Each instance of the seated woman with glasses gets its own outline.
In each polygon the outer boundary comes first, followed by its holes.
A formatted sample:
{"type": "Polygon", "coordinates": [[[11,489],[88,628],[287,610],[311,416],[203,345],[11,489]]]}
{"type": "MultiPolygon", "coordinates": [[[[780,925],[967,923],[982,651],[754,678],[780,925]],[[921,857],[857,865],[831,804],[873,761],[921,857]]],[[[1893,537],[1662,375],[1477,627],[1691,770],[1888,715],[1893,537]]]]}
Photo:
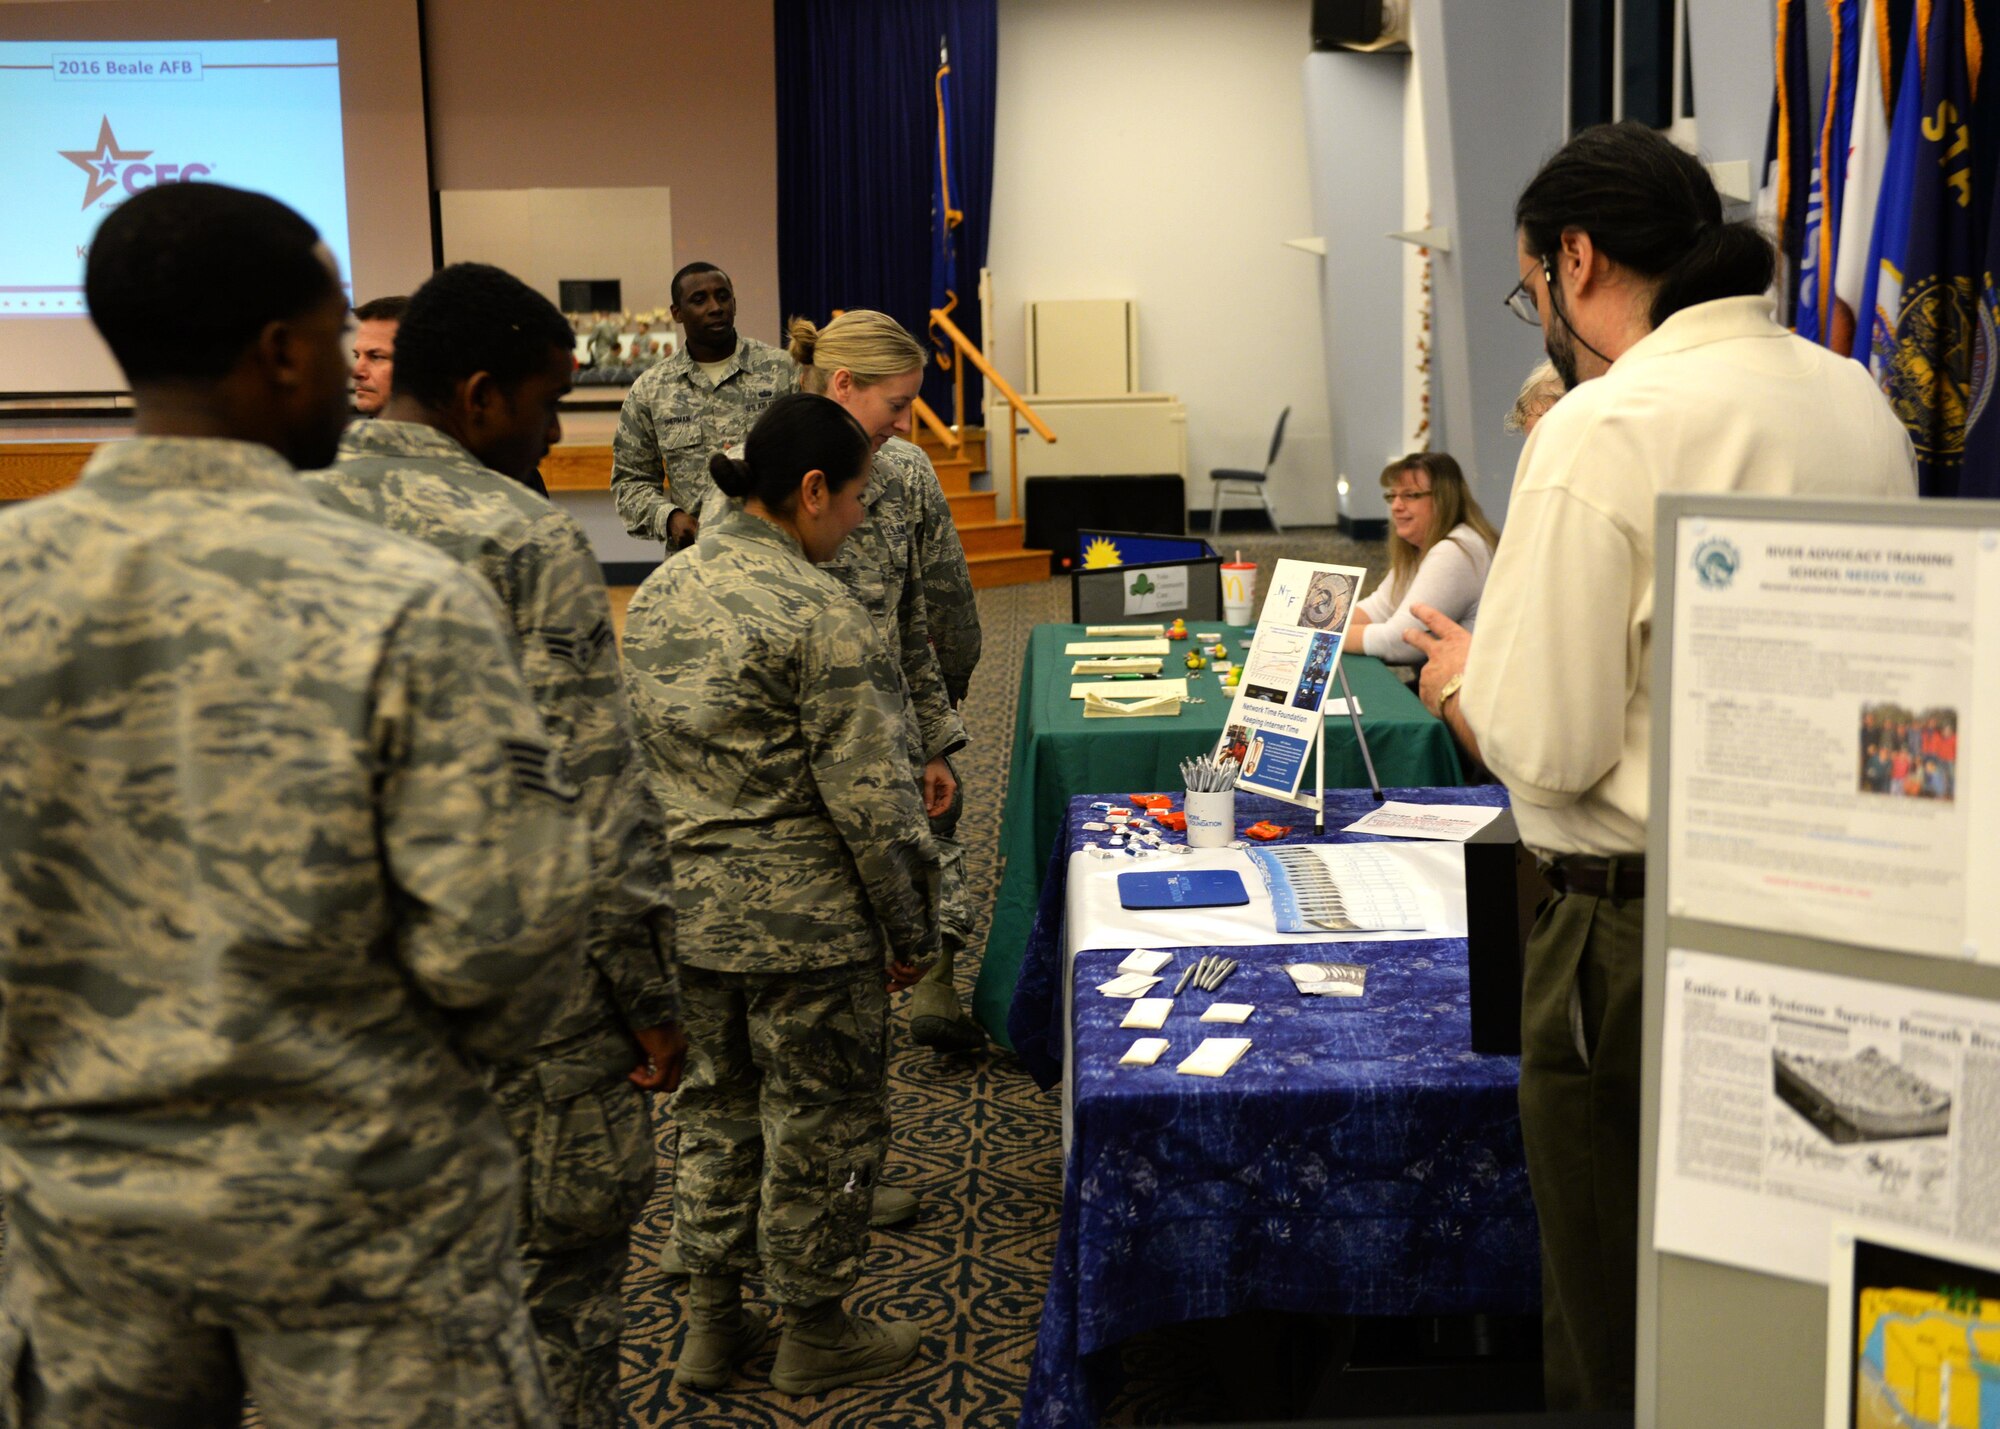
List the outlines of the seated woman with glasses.
{"type": "Polygon", "coordinates": [[[1403,639],[1403,632],[1423,627],[1411,611],[1412,605],[1428,605],[1471,630],[1498,536],[1470,491],[1457,461],[1443,453],[1412,453],[1386,467],[1381,478],[1390,514],[1389,573],[1357,608],[1348,628],[1348,648],[1395,665],[1421,665],[1426,656],[1403,639]]]}

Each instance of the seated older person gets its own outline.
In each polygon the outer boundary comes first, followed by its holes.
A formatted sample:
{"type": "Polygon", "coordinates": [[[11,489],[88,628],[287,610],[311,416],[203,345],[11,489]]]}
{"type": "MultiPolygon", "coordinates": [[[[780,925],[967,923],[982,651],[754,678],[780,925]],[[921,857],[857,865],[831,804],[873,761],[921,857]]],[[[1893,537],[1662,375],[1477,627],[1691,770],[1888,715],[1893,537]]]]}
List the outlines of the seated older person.
{"type": "Polygon", "coordinates": [[[1524,381],[1513,405],[1503,422],[1504,429],[1511,434],[1527,435],[1531,433],[1541,418],[1564,394],[1566,390],[1552,362],[1544,360],[1535,367],[1524,381]]]}
{"type": "Polygon", "coordinates": [[[1456,460],[1443,453],[1413,453],[1386,467],[1381,478],[1392,526],[1389,538],[1390,572],[1358,606],[1348,628],[1348,647],[1391,664],[1421,665],[1425,655],[1403,639],[1404,631],[1423,627],[1411,610],[1414,605],[1430,606],[1468,628],[1472,628],[1498,536],[1473,497],[1456,460]]]}

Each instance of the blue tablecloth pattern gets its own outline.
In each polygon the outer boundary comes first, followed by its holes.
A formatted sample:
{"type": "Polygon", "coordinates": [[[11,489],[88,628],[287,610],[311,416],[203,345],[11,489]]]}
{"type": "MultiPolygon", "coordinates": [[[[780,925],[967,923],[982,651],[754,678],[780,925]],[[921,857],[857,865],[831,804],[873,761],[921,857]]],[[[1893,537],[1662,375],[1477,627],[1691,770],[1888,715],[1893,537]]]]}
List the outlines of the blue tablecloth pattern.
{"type": "MultiPolygon", "coordinates": [[[[1076,957],[1074,1124],[1057,1250],[1021,1420],[1024,1429],[1093,1424],[1115,1356],[1096,1354],[1159,1324],[1218,1317],[1253,1309],[1365,1315],[1528,1313],[1538,1304],[1538,1243],[1516,1112],[1518,1061],[1471,1052],[1465,942],[1452,939],[1303,947],[1295,944],[1222,949],[1242,965],[1217,994],[1185,990],[1164,1030],[1172,1048],[1150,1069],[1117,1065],[1136,1034],[1117,1025],[1130,1004],[1094,994],[1129,948],[1079,953],[1076,957]],[[1364,998],[1301,998],[1282,965],[1303,958],[1351,960],[1369,966],[1364,998]],[[1179,1075],[1173,1068],[1204,1036],[1249,1035],[1252,1049],[1220,1080],[1179,1075]],[[1199,1022],[1200,1012],[1214,1000],[1252,1003],[1258,1010],[1244,1027],[1199,1022]]],[[[1062,911],[1067,854],[1081,846],[1090,797],[1072,800],[1009,1019],[1018,1051],[1045,1086],[1063,1074],[1062,911]]],[[[1373,806],[1367,791],[1332,796],[1327,834],[1315,841],[1309,812],[1253,796],[1239,797],[1239,827],[1262,816],[1293,826],[1287,842],[1357,840],[1333,831],[1373,806]]],[[[1391,797],[1429,803],[1505,803],[1498,788],[1391,791],[1391,797]]],[[[1178,950],[1170,976],[1205,949],[1178,950]]]]}

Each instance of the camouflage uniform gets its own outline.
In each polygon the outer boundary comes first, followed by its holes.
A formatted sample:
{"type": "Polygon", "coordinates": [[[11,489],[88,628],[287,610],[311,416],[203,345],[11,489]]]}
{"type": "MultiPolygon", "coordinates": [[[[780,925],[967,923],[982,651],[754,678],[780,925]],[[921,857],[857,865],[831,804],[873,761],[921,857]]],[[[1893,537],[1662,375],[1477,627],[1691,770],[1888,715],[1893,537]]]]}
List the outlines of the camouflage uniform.
{"type": "Polygon", "coordinates": [[[634,711],[665,813],[673,853],[688,1071],[673,1105],[680,1138],[674,1234],[683,1260],[696,1275],[735,1275],[760,1265],[781,1303],[806,1304],[842,1294],[856,1279],[886,1134],[884,960],[922,961],[935,951],[935,858],[912,773],[914,744],[897,671],[869,618],[833,579],[809,565],[794,538],[731,503],[705,524],[691,553],[658,568],[628,610],[625,658],[634,711]]]}
{"type": "Polygon", "coordinates": [[[0,1171],[10,1230],[0,1310],[0,1414],[65,1425],[176,1424],[249,1388],[284,1423],[430,1423],[470,1400],[499,1424],[551,1425],[515,1261],[516,1155],[476,1066],[530,1044],[575,972],[588,854],[576,799],[512,661],[491,594],[438,553],[324,510],[273,451],[247,442],[142,438],[105,447],[72,488],[0,514],[0,621],[10,652],[0,687],[0,965],[8,1035],[0,1041],[0,1171]]]}
{"type": "MultiPolygon", "coordinates": [[[[964,726],[953,707],[962,700],[979,657],[981,634],[968,568],[948,503],[928,456],[915,444],[893,437],[876,453],[863,503],[869,514],[824,569],[842,581],[873,617],[892,651],[899,651],[923,741],[925,761],[953,752],[967,741],[964,726]]],[[[956,951],[970,942],[974,915],[965,884],[963,851],[953,836],[963,805],[962,788],[947,812],[930,822],[942,863],[940,910],[942,956],[924,980],[950,986],[956,951]]]]}
{"type": "Polygon", "coordinates": [[[436,547],[481,575],[502,600],[529,688],[575,784],[592,834],[591,918],[583,946],[588,972],[566,988],[541,1039],[494,1069],[494,1092],[524,1161],[521,1246],[529,1299],[563,1423],[596,1429],[624,1422],[618,1395],[618,1344],[623,1323],[622,1283],[631,1226],[652,1189],[656,1165],[645,1093],[627,1080],[639,1056],[628,1030],[654,1027],[674,1019],[665,841],[658,811],[640,773],[601,572],[575,520],[518,483],[486,468],[451,436],[425,425],[378,420],[349,427],[336,467],[305,478],[329,505],[436,547]]]}
{"type": "Polygon", "coordinates": [[[668,524],[673,510],[684,510],[698,518],[714,488],[707,471],[711,456],[743,440],[759,415],[778,397],[798,390],[798,369],[783,350],[740,336],[729,366],[714,383],[685,348],[637,379],[625,400],[615,438],[611,492],[628,531],[636,537],[670,543],[668,524]]]}

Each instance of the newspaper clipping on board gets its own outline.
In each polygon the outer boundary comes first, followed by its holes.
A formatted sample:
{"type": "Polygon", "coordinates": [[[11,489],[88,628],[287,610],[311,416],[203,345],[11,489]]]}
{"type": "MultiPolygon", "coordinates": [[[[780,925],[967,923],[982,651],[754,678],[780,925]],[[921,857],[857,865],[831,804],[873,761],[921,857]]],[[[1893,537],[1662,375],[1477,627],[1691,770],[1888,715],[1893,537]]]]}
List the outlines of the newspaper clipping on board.
{"type": "Polygon", "coordinates": [[[1685,950],[1668,953],[1661,1060],[1655,1249],[1809,1281],[1825,1282],[1829,1227],[1833,1219],[1912,1230],[2000,1250],[2000,1005],[1976,999],[1685,950]]]}

